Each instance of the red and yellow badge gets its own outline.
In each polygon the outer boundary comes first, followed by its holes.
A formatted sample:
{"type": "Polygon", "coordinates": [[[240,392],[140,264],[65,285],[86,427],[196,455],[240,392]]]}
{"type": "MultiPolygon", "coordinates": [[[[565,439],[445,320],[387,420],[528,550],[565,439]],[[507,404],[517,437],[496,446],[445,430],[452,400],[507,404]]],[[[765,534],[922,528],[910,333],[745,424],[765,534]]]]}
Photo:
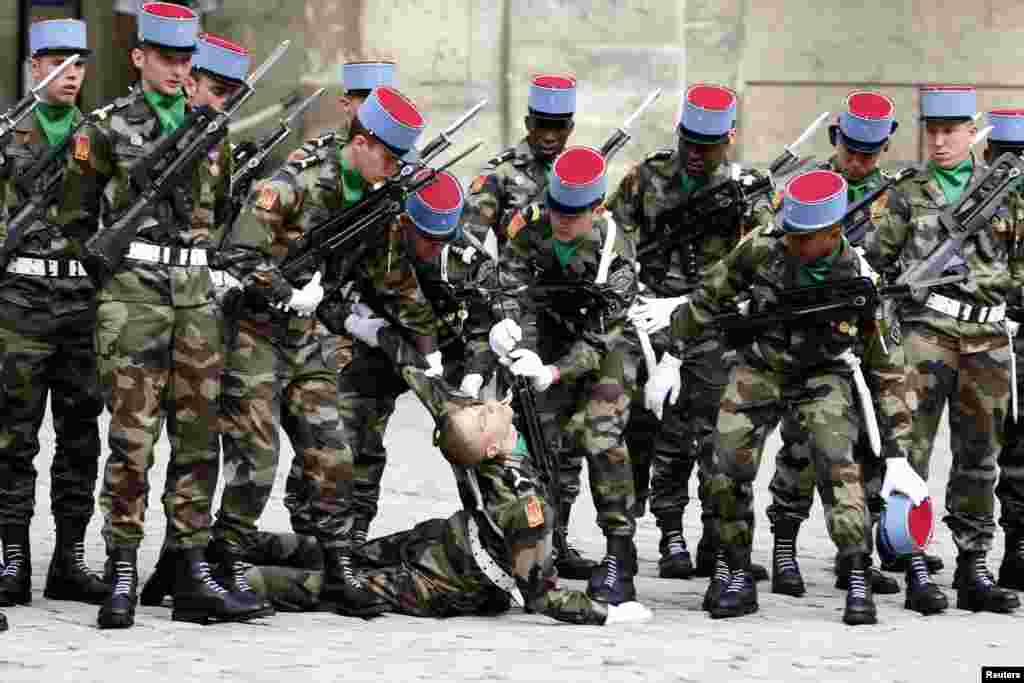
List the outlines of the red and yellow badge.
{"type": "Polygon", "coordinates": [[[533,528],[543,526],[544,522],[544,516],[542,507],[539,500],[535,496],[531,496],[527,499],[526,506],[526,514],[528,527],[533,528]]]}
{"type": "Polygon", "coordinates": [[[479,193],[486,181],[489,176],[485,174],[481,174],[476,177],[473,181],[470,187],[470,193],[473,194],[479,193]]]}
{"type": "Polygon", "coordinates": [[[278,192],[269,184],[262,187],[256,201],[256,206],[261,209],[268,211],[272,210],[278,198],[278,192]]]}
{"type": "Polygon", "coordinates": [[[521,211],[516,211],[506,230],[507,238],[509,240],[513,240],[518,233],[525,225],[525,219],[521,211]]]}
{"type": "Polygon", "coordinates": [[[88,161],[90,156],[90,139],[85,133],[80,133],[75,135],[74,142],[73,155],[75,160],[80,161],[88,161]]]}

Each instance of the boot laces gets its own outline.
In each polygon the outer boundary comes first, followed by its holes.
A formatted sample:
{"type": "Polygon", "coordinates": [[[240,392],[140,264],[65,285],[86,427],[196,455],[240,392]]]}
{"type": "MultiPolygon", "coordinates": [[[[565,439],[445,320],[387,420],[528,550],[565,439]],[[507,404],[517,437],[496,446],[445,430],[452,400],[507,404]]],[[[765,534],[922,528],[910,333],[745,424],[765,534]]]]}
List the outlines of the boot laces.
{"type": "Polygon", "coordinates": [[[7,545],[5,554],[6,558],[6,564],[0,577],[11,577],[16,576],[19,572],[24,559],[24,550],[22,545],[7,545]]]}
{"type": "Polygon", "coordinates": [[[781,538],[775,538],[775,563],[780,573],[800,572],[796,562],[795,539],[781,538]]]}
{"type": "Polygon", "coordinates": [[[134,582],[135,574],[133,563],[129,561],[116,561],[114,565],[114,569],[116,581],[113,590],[113,594],[124,596],[130,596],[134,582]]]}
{"type": "Polygon", "coordinates": [[[666,534],[666,550],[669,555],[680,555],[687,552],[685,541],[680,531],[671,531],[666,534]]]}
{"type": "Polygon", "coordinates": [[[867,600],[867,593],[866,572],[862,569],[855,569],[850,571],[848,589],[848,595],[853,598],[863,600],[867,600]]]}
{"type": "Polygon", "coordinates": [[[246,573],[248,568],[247,564],[239,560],[235,560],[231,562],[231,574],[235,587],[238,592],[251,592],[252,590],[246,579],[246,573]]]}
{"type": "Polygon", "coordinates": [[[1022,536],[1017,539],[1016,546],[1015,554],[1020,557],[1024,557],[1024,536],[1022,536]]]}
{"type": "Polygon", "coordinates": [[[722,584],[727,584],[731,577],[731,573],[728,564],[725,560],[723,554],[719,553],[716,558],[716,563],[714,580],[722,584]]]}
{"type": "Polygon", "coordinates": [[[931,583],[931,579],[929,574],[926,561],[923,555],[919,554],[915,554],[911,556],[910,568],[913,580],[917,584],[921,586],[925,586],[931,583]]]}
{"type": "Polygon", "coordinates": [[[975,573],[980,583],[988,587],[992,587],[995,583],[991,574],[986,564],[986,557],[983,555],[977,555],[974,563],[975,573]]]}
{"type": "Polygon", "coordinates": [[[351,586],[362,588],[362,583],[356,576],[352,562],[351,555],[347,553],[339,554],[338,562],[344,581],[351,586]]]}
{"type": "Polygon", "coordinates": [[[743,569],[732,570],[726,592],[740,592],[744,590],[747,582],[746,577],[747,572],[743,569]]]}
{"type": "Polygon", "coordinates": [[[197,578],[210,590],[219,594],[225,594],[229,591],[215,581],[212,575],[208,562],[202,561],[197,563],[197,567],[198,573],[197,578]]]}
{"type": "Polygon", "coordinates": [[[91,571],[85,562],[85,552],[84,541],[79,541],[74,544],[72,549],[73,559],[73,566],[83,573],[89,574],[91,571]]]}
{"type": "Polygon", "coordinates": [[[610,589],[616,584],[618,577],[617,556],[609,554],[605,556],[602,563],[605,567],[605,574],[604,585],[610,589]]]}
{"type": "Polygon", "coordinates": [[[355,528],[352,533],[352,538],[354,546],[360,546],[366,543],[368,535],[368,530],[363,528],[355,528]]]}

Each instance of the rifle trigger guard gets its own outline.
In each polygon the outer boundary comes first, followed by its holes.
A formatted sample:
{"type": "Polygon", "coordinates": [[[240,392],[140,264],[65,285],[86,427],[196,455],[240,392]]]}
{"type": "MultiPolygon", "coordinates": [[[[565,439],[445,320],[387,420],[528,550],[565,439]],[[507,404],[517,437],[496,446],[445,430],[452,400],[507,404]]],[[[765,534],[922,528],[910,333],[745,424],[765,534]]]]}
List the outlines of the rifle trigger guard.
{"type": "Polygon", "coordinates": [[[854,298],[854,305],[858,308],[863,308],[867,303],[866,297],[862,295],[859,295],[854,298]]]}

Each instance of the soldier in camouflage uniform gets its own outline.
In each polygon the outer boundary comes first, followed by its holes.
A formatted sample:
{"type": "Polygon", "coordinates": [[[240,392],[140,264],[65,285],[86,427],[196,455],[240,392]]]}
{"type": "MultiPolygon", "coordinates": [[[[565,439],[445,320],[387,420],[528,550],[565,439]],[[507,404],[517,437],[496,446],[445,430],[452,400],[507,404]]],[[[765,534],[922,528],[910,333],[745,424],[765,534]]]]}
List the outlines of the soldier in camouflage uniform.
{"type": "MultiPolygon", "coordinates": [[[[1024,440],[1019,439],[1020,426],[1010,431],[997,459],[1000,471],[995,493],[1000,502],[1001,512],[999,523],[1005,533],[1005,551],[999,572],[998,585],[1015,590],[1024,590],[1024,440]]],[[[984,156],[988,164],[1006,152],[1020,155],[1024,152],[1024,109],[1002,109],[988,112],[988,118],[992,128],[984,156]]],[[[1018,387],[1018,403],[1024,391],[1024,340],[1015,325],[1020,323],[1020,313],[1016,313],[1014,321],[1007,321],[1008,328],[1013,328],[1014,347],[1012,351],[1016,356],[1016,380],[1018,387]]],[[[1024,224],[1024,195],[1019,185],[1013,192],[1008,208],[1010,221],[1017,226],[1024,224]]],[[[1008,292],[1007,300],[1021,310],[1022,291],[1008,292]]],[[[1018,240],[1011,244],[1012,255],[1017,256],[1024,247],[1018,240]]]]}
{"type": "MultiPolygon", "coordinates": [[[[849,360],[858,336],[873,333],[866,319],[782,326],[764,331],[740,345],[740,363],[732,369],[717,421],[718,440],[709,486],[716,514],[720,515],[723,566],[709,584],[706,602],[713,618],[734,617],[758,611],[757,590],[749,569],[754,520],[753,485],[767,436],[780,421],[793,440],[807,443],[815,461],[819,491],[824,502],[828,531],[850,569],[843,621],[848,624],[871,624],[877,622],[873,594],[867,576],[867,537],[866,506],[861,465],[854,460],[853,449],[864,423],[857,408],[849,360]],[[788,394],[802,401],[792,406],[746,411],[744,403],[782,400],[788,394]],[[807,396],[818,389],[826,392],[820,397],[807,396]]],[[[848,280],[862,274],[861,261],[843,237],[839,223],[847,207],[847,185],[840,174],[817,169],[794,178],[786,187],[781,225],[761,226],[711,269],[692,299],[672,312],[671,325],[676,354],[714,323],[714,317],[735,307],[738,300],[749,297],[750,311],[769,310],[781,289],[848,280]]],[[[665,352],[646,388],[648,407],[659,411],[666,396],[679,394],[679,356],[665,352]]],[[[892,487],[902,490],[924,484],[914,475],[896,441],[888,464],[892,487]]],[[[905,405],[905,386],[883,386],[894,394],[884,399],[905,405]]]]}
{"type": "MultiPolygon", "coordinates": [[[[958,547],[956,581],[958,607],[975,611],[1009,612],[1020,605],[1016,593],[997,587],[984,561],[992,543],[995,524],[993,515],[996,456],[1001,448],[1009,387],[1009,346],[1004,322],[1006,297],[1021,286],[1020,276],[1008,259],[1008,249],[1018,225],[996,218],[991,229],[974,234],[965,242],[959,261],[970,269],[971,282],[940,287],[923,302],[909,301],[898,309],[911,389],[910,405],[914,415],[910,460],[923,478],[928,478],[930,457],[941,414],[948,401],[953,463],[947,488],[945,520],[958,547]]],[[[921,95],[929,160],[922,173],[903,186],[912,210],[909,221],[891,222],[868,237],[867,260],[881,273],[894,273],[896,264],[908,269],[926,258],[945,237],[937,215],[957,200],[987,168],[970,150],[975,130],[976,93],[972,88],[923,88],[921,95]]],[[[907,572],[907,607],[925,613],[944,610],[948,600],[929,579],[922,553],[913,554],[907,572]]]]}
{"type": "Polygon", "coordinates": [[[606,279],[618,304],[596,306],[572,292],[555,294],[550,300],[538,301],[528,292],[506,307],[507,318],[497,323],[490,333],[491,349],[507,363],[517,358],[510,368],[514,374],[530,377],[537,396],[537,410],[548,444],[554,444],[560,467],[559,497],[566,509],[578,495],[583,456],[587,459],[591,488],[600,526],[607,540],[607,554],[591,575],[587,593],[599,601],[615,604],[632,600],[636,594],[633,580],[636,570],[633,478],[624,432],[630,414],[630,396],[636,380],[633,346],[625,336],[626,309],[637,288],[630,241],[607,215],[596,212],[606,190],[605,162],[598,151],[582,147],[567,148],[556,160],[544,205],[534,203],[520,212],[509,225],[509,241],[502,254],[500,280],[502,287],[544,284],[594,283],[600,276],[606,279]],[[515,349],[521,339],[526,348],[515,349]]]}
{"type": "Polygon", "coordinates": [[[475,178],[470,188],[464,228],[484,242],[492,232],[499,248],[508,240],[507,225],[514,214],[531,203],[541,200],[549,182],[552,162],[565,148],[574,126],[576,79],[571,75],[540,74],[531,79],[528,100],[528,112],[524,119],[527,134],[516,146],[506,150],[491,160],[483,172],[475,178]]]}
{"type": "Polygon", "coordinates": [[[348,512],[352,497],[353,455],[340,424],[335,348],[330,327],[314,316],[323,297],[320,271],[313,265],[300,274],[282,272],[279,266],[293,243],[330,215],[354,204],[373,185],[397,173],[400,156],[411,149],[424,124],[421,116],[398,91],[379,87],[360,108],[350,130],[350,140],[321,148],[315,155],[291,161],[254,189],[250,205],[239,221],[224,251],[226,269],[245,286],[229,305],[231,330],[225,386],[223,442],[228,479],[214,534],[223,552],[239,558],[249,543],[273,485],[279,451],[277,414],[296,451],[284,499],[297,532],[317,538],[326,558],[328,583],[342,583],[351,524],[348,512]]]}
{"type": "MultiPolygon", "coordinates": [[[[628,172],[607,206],[623,231],[639,243],[640,280],[648,290],[663,298],[653,305],[671,305],[694,290],[707,270],[735,246],[761,214],[770,214],[770,194],[756,199],[756,204],[720,214],[715,225],[671,226],[683,229],[682,238],[694,238],[679,249],[661,233],[659,221],[701,189],[733,179],[749,185],[759,179],[756,173],[727,162],[735,137],[736,96],[730,89],[715,85],[695,85],[687,90],[678,127],[678,149],[658,151],[628,172]],[[686,231],[710,229],[702,237],[689,236],[686,231]]],[[[724,361],[711,332],[703,342],[688,346],[682,369],[685,392],[681,401],[670,410],[663,424],[648,410],[635,410],[627,431],[639,502],[647,498],[650,479],[651,509],[661,530],[659,577],[688,579],[695,570],[682,531],[683,514],[689,499],[689,482],[697,460],[710,458],[714,426],[721,395],[728,378],[728,363],[724,361]]],[[[709,576],[714,567],[715,529],[706,500],[704,467],[700,471],[699,484],[704,532],[698,547],[698,575],[709,576]]],[[[664,352],[669,344],[667,332],[654,333],[651,341],[656,353],[664,352]]]]}
{"type": "MultiPolygon", "coordinates": [[[[132,627],[137,596],[137,549],[142,539],[148,486],[147,476],[165,410],[175,457],[169,466],[163,505],[174,531],[174,545],[183,551],[175,582],[173,618],[187,621],[246,620],[259,611],[259,600],[227,590],[213,579],[204,554],[210,534],[210,509],[218,474],[217,426],[223,356],[222,336],[207,264],[213,260],[209,249],[220,242],[217,209],[226,205],[231,159],[225,144],[219,144],[197,166],[189,188],[174,188],[175,197],[155,203],[139,218],[139,229],[123,261],[99,288],[95,343],[104,397],[111,413],[110,448],[101,495],[112,590],[97,617],[101,628],[132,627]]],[[[179,128],[188,112],[182,87],[196,44],[198,18],[191,10],[167,3],[147,3],[138,12],[140,46],[132,50],[132,61],[141,73],[141,82],[131,95],[116,102],[108,118],[76,135],[63,191],[67,229],[84,241],[101,222],[108,226],[135,199],[129,176],[132,167],[152,151],[161,137],[179,128]]]]}
{"type": "MultiPolygon", "coordinates": [[[[775,459],[776,468],[771,481],[772,504],[767,509],[774,537],[772,583],[772,592],[794,596],[804,595],[805,587],[797,559],[796,545],[800,524],[808,519],[812,503],[816,479],[812,456],[806,443],[788,441],[789,432],[783,432],[783,445],[775,459]]],[[[830,137],[837,153],[826,163],[826,168],[841,174],[847,181],[849,205],[853,204],[885,182],[888,177],[877,165],[888,147],[890,136],[896,130],[895,107],[890,99],[877,93],[860,91],[849,94],[846,101],[846,109],[830,129],[830,137]]],[[[893,381],[904,383],[904,373],[901,369],[893,378],[887,371],[889,367],[903,365],[903,349],[896,335],[883,346],[877,336],[870,338],[868,348],[859,351],[866,362],[866,375],[875,397],[891,394],[880,388],[882,384],[893,381]],[[879,358],[877,354],[888,354],[890,358],[879,358]]],[[[877,524],[882,502],[879,494],[883,475],[879,459],[871,452],[866,436],[863,432],[855,448],[855,459],[862,465],[871,524],[877,524]]],[[[903,401],[891,406],[875,401],[885,447],[890,447],[893,439],[909,439],[910,425],[897,420],[907,415],[903,401]],[[891,414],[897,422],[888,420],[891,414]]],[[[909,218],[909,206],[901,193],[894,187],[874,201],[870,209],[872,225],[876,228],[895,214],[902,220],[909,218]]],[[[870,566],[868,572],[874,593],[893,594],[901,591],[898,582],[870,566]]],[[[837,564],[837,588],[847,589],[844,568],[837,564]]],[[[867,539],[870,557],[872,537],[869,532],[867,539]]]]}
{"type": "MultiPolygon", "coordinates": [[[[44,592],[45,597],[99,604],[109,591],[105,583],[91,573],[84,560],[84,536],[95,505],[93,496],[100,452],[98,418],[103,406],[97,379],[91,332],[95,324],[95,291],[73,247],[56,223],[56,197],[34,197],[44,205],[13,237],[6,222],[0,224],[0,232],[10,259],[2,264],[7,270],[0,282],[0,448],[0,532],[5,550],[0,572],[0,605],[26,604],[31,601],[31,559],[28,527],[35,508],[36,471],[33,462],[40,449],[38,434],[51,396],[56,443],[51,472],[51,499],[56,528],[56,542],[44,592]]],[[[30,198],[17,183],[56,147],[65,150],[73,128],[83,119],[74,103],[85,76],[85,63],[81,60],[49,84],[37,109],[17,127],[0,163],[0,199],[9,217],[30,198]]],[[[71,54],[88,55],[85,23],[74,19],[37,22],[30,27],[31,67],[34,80],[42,80],[71,54]]],[[[66,150],[38,180],[33,193],[58,180],[67,154],[66,150]]]]}

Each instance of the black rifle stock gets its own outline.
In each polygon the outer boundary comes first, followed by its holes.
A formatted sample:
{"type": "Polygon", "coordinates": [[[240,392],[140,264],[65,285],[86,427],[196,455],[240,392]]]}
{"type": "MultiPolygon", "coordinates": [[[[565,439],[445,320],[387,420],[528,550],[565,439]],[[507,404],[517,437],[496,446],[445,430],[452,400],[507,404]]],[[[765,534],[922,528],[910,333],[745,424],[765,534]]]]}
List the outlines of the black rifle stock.
{"type": "Polygon", "coordinates": [[[841,222],[844,235],[849,243],[855,246],[861,245],[868,232],[873,229],[870,210],[873,203],[884,194],[904,181],[917,175],[918,170],[911,167],[900,171],[866,194],[859,200],[849,207],[841,222]]]}

